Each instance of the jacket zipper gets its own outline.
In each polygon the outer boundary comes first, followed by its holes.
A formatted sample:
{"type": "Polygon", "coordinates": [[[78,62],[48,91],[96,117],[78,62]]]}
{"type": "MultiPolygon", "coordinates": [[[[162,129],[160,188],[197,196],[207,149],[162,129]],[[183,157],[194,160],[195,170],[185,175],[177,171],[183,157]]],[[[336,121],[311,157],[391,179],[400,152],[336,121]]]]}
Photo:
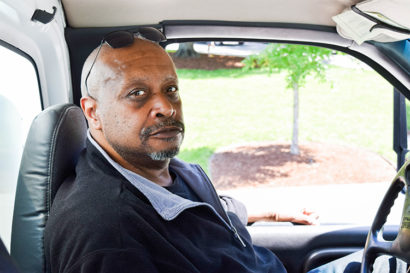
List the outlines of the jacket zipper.
{"type": "Polygon", "coordinates": [[[233,224],[232,223],[229,217],[228,215],[228,217],[231,227],[232,232],[233,230],[234,235],[240,242],[245,249],[246,245],[242,238],[240,236],[237,230],[233,224]]]}
{"type": "MultiPolygon", "coordinates": [[[[233,224],[227,213],[220,202],[220,200],[218,203],[218,204],[228,220],[229,223],[227,223],[212,206],[210,206],[214,211],[219,218],[224,222],[233,233],[235,238],[239,241],[244,248],[246,247],[246,245],[244,241],[239,234],[236,228],[233,224]]],[[[216,195],[218,198],[219,199],[219,197],[213,185],[203,170],[199,165],[198,167],[208,183],[209,183],[213,191],[214,195],[216,195]]]]}

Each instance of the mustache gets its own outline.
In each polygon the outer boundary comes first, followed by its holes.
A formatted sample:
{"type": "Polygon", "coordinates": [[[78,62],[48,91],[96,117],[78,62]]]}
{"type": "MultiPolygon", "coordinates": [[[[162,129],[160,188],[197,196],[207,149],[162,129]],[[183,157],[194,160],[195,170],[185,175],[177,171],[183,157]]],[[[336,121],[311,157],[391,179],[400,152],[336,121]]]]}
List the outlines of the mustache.
{"type": "Polygon", "coordinates": [[[185,130],[184,122],[183,124],[182,122],[171,118],[169,118],[169,119],[161,121],[160,123],[144,128],[141,130],[140,137],[141,140],[147,139],[152,133],[153,132],[167,126],[173,126],[181,128],[183,134],[185,130]]]}

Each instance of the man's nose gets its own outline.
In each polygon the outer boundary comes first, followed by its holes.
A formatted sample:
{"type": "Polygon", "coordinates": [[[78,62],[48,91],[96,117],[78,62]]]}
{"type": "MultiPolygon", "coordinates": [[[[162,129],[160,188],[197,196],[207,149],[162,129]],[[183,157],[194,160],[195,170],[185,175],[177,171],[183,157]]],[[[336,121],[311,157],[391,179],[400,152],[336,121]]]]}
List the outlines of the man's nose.
{"type": "Polygon", "coordinates": [[[170,117],[172,117],[176,112],[174,105],[170,102],[166,96],[161,94],[162,95],[156,95],[153,99],[152,109],[151,114],[153,118],[170,117]]]}

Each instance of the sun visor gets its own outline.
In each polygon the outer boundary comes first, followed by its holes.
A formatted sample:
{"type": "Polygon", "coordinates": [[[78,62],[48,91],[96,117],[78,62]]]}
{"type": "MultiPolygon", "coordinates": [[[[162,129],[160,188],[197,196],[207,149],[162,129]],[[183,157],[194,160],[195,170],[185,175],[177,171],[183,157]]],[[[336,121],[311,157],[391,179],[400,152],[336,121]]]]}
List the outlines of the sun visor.
{"type": "Polygon", "coordinates": [[[338,34],[345,38],[354,40],[359,45],[366,41],[371,40],[381,42],[391,42],[410,39],[410,0],[368,0],[352,6],[340,14],[331,18],[336,22],[338,34]]]}

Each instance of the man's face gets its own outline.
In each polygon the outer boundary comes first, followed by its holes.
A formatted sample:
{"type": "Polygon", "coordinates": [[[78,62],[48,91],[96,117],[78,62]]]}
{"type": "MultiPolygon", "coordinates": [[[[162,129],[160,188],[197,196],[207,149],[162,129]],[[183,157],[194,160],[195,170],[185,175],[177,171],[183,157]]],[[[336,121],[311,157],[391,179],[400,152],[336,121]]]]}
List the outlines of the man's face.
{"type": "Polygon", "coordinates": [[[168,55],[161,49],[145,41],[136,40],[132,46],[118,49],[110,49],[100,56],[105,65],[97,73],[104,76],[99,81],[103,88],[98,92],[97,102],[98,106],[96,112],[101,122],[101,130],[107,143],[124,159],[130,163],[137,162],[147,156],[153,160],[163,160],[175,156],[178,152],[184,136],[184,128],[181,102],[178,89],[178,81],[174,66],[168,55]]]}

